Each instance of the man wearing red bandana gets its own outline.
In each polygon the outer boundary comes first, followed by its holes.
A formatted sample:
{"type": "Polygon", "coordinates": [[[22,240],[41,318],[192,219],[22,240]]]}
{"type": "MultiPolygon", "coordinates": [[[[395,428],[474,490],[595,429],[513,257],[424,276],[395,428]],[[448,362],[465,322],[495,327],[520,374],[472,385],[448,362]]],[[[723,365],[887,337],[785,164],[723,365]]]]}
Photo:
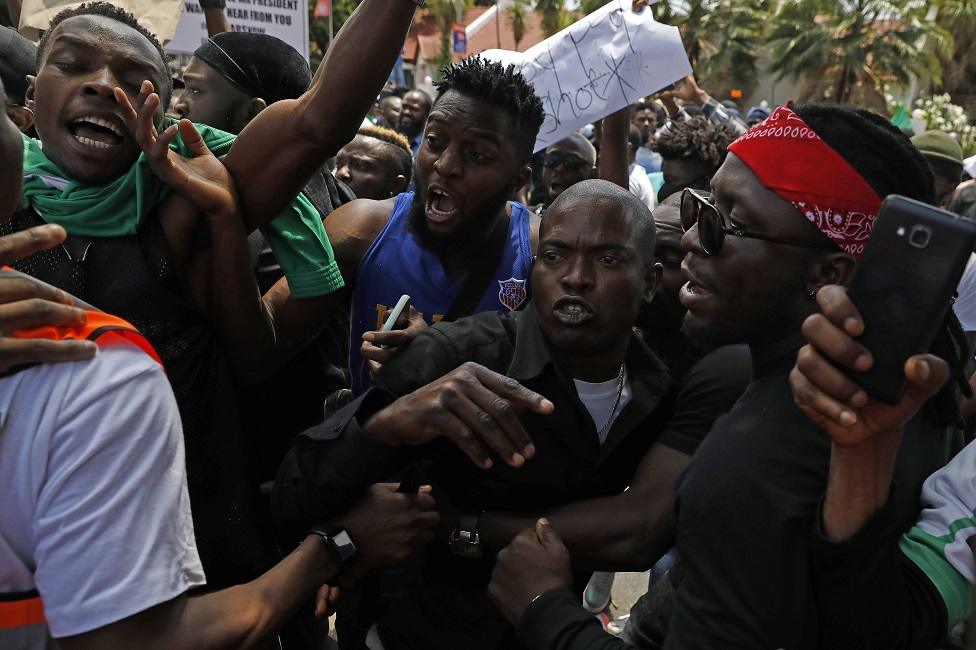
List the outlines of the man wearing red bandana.
{"type": "MultiPolygon", "coordinates": [[[[818,505],[826,485],[830,446],[828,437],[796,407],[788,379],[802,343],[800,326],[819,309],[814,298],[819,287],[847,282],[873,226],[882,197],[895,192],[925,201],[933,200],[933,182],[925,161],[907,139],[882,117],[866,111],[827,105],[786,106],[730,144],[727,160],[711,180],[711,192],[684,190],[681,208],[686,256],[681,266],[688,280],[681,292],[688,335],[710,345],[748,343],[754,368],[753,380],[733,409],[715,424],[676,488],[675,533],[678,561],[669,578],[673,613],[662,644],[667,650],[748,648],[800,650],[818,648],[818,607],[812,584],[811,546],[819,539],[818,505]]],[[[604,633],[572,598],[563,584],[565,552],[553,529],[543,524],[522,534],[499,556],[489,593],[504,615],[516,623],[521,640],[534,649],[590,650],[629,647],[604,633]]],[[[895,470],[898,499],[897,530],[907,529],[918,515],[920,483],[960,448],[961,436],[952,426],[958,411],[950,389],[931,401],[906,427],[895,470]]]]}

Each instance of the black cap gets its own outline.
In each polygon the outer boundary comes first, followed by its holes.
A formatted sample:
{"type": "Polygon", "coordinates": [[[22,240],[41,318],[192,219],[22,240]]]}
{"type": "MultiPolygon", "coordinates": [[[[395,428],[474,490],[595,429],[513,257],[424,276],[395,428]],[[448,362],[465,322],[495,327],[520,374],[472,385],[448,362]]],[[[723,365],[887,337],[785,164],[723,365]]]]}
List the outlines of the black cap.
{"type": "Polygon", "coordinates": [[[282,40],[265,34],[238,32],[224,32],[214,36],[196,50],[194,56],[211,66],[229,81],[251,97],[260,97],[269,105],[281,100],[297,98],[307,90],[311,82],[312,74],[308,64],[300,53],[282,40]]]}
{"type": "Polygon", "coordinates": [[[27,89],[26,75],[36,75],[36,65],[37,45],[10,27],[0,27],[0,77],[6,90],[9,101],[23,100],[27,89]]]}

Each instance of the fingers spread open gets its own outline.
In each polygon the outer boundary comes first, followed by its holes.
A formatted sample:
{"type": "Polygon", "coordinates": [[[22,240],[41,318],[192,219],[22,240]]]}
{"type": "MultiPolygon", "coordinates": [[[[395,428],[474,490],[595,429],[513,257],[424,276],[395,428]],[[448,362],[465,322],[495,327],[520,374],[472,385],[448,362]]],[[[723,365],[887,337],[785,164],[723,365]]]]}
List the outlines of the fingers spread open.
{"type": "Polygon", "coordinates": [[[543,396],[523,386],[516,380],[497,373],[475,364],[470,364],[471,368],[479,379],[489,390],[509,401],[514,408],[527,408],[541,414],[550,414],[554,408],[553,404],[543,396]]]}
{"type": "Polygon", "coordinates": [[[520,467],[526,461],[519,451],[531,442],[507,404],[496,395],[479,384],[473,383],[467,389],[466,398],[458,399],[451,407],[456,416],[500,457],[514,467],[520,467]]]}
{"type": "Polygon", "coordinates": [[[32,298],[6,304],[0,305],[0,331],[5,333],[45,326],[75,326],[83,324],[86,319],[85,312],[78,308],[39,298],[32,298]]]}
{"type": "Polygon", "coordinates": [[[58,245],[66,239],[67,235],[65,231],[61,226],[53,225],[45,225],[32,228],[5,236],[0,237],[0,265],[8,265],[30,256],[40,251],[48,249],[58,245]]]}
{"type": "Polygon", "coordinates": [[[96,345],[90,341],[65,340],[59,341],[44,339],[1,339],[0,344],[0,370],[4,371],[15,366],[31,363],[47,363],[84,360],[92,358],[97,350],[96,345]]]}
{"type": "MultiPolygon", "coordinates": [[[[484,469],[488,469],[494,465],[490,457],[487,448],[464,422],[451,412],[442,414],[435,423],[430,423],[440,433],[451,440],[476,464],[484,469]]],[[[449,400],[447,405],[450,409],[451,400],[449,400]]]]}

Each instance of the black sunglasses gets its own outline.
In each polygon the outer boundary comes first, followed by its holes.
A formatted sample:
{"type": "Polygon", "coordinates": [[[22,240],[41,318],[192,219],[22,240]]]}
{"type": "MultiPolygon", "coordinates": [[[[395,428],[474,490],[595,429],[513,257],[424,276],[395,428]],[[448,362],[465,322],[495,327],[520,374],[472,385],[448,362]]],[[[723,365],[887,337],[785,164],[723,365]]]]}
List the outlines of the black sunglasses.
{"type": "Polygon", "coordinates": [[[682,193],[680,201],[680,219],[683,230],[687,232],[697,224],[699,242],[706,255],[717,255],[720,251],[726,235],[762,240],[780,244],[823,250],[837,250],[836,245],[829,241],[819,242],[807,240],[770,236],[749,231],[727,220],[719,211],[713,201],[710,193],[689,188],[685,188],[682,193]]]}
{"type": "Polygon", "coordinates": [[[564,169],[572,171],[581,169],[589,164],[586,160],[578,156],[573,155],[553,154],[548,154],[544,157],[543,164],[544,167],[552,169],[560,166],[564,169]]]}

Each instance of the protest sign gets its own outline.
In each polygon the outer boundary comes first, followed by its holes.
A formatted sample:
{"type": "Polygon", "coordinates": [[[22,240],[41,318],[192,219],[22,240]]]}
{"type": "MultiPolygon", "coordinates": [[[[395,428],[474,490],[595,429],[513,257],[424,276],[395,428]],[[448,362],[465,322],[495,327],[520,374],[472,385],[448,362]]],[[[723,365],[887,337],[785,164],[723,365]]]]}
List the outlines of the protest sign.
{"type": "Polygon", "coordinates": [[[543,102],[546,116],[535,145],[537,151],[567,136],[586,124],[603,117],[690,74],[691,68],[677,28],[655,22],[648,7],[639,13],[632,12],[630,0],[614,0],[603,7],[523,53],[501,50],[486,50],[481,56],[507,64],[514,64],[532,85],[543,102]]]}
{"type": "MultiPolygon", "coordinates": [[[[226,0],[226,15],[233,31],[267,34],[278,38],[288,43],[301,53],[307,60],[309,56],[308,33],[308,0],[226,0]]],[[[185,9],[174,36],[165,48],[167,52],[191,54],[207,39],[207,33],[204,14],[197,0],[185,0],[185,9]]]]}
{"type": "MultiPolygon", "coordinates": [[[[134,14],[138,20],[160,39],[164,41],[172,37],[176,31],[181,14],[184,0],[112,0],[113,4],[122,7],[134,14]]],[[[40,30],[46,30],[52,17],[64,9],[81,5],[82,1],[48,0],[23,0],[21,12],[20,31],[30,38],[38,39],[40,30]]],[[[199,8],[195,0],[190,1],[199,8]]]]}

